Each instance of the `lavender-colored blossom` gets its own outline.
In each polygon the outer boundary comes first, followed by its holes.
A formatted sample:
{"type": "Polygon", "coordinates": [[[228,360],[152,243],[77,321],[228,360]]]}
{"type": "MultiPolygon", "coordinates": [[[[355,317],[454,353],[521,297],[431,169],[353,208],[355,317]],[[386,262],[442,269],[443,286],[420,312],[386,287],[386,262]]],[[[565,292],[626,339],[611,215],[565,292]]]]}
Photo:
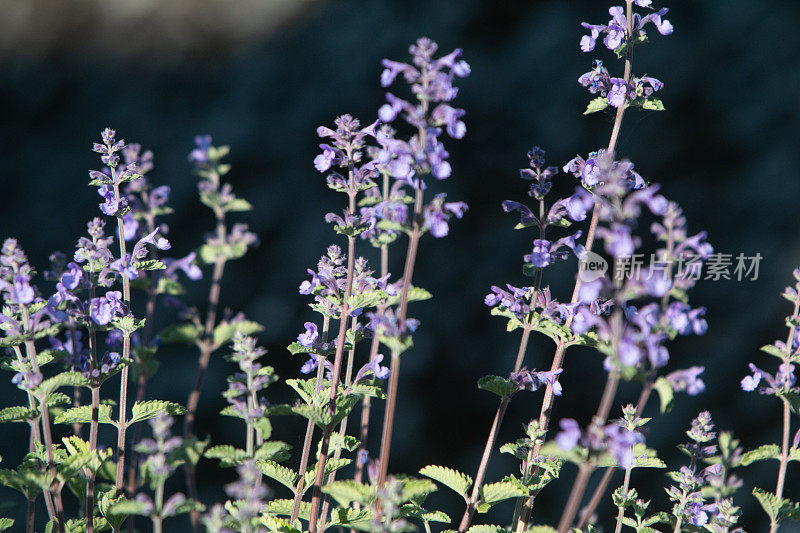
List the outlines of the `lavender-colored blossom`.
{"type": "Polygon", "coordinates": [[[371,361],[363,366],[357,373],[353,381],[354,383],[358,383],[360,381],[373,378],[383,380],[387,379],[390,373],[390,368],[379,365],[385,357],[381,354],[377,354],[371,361]]]}
{"type": "Polygon", "coordinates": [[[299,335],[297,339],[300,344],[305,347],[309,347],[313,345],[319,337],[317,326],[312,322],[307,322],[304,324],[305,332],[299,335]]]}
{"type": "Polygon", "coordinates": [[[700,366],[694,366],[687,369],[671,372],[664,377],[672,387],[675,392],[685,392],[691,396],[694,396],[705,392],[705,384],[699,376],[704,372],[705,368],[700,366]]]}

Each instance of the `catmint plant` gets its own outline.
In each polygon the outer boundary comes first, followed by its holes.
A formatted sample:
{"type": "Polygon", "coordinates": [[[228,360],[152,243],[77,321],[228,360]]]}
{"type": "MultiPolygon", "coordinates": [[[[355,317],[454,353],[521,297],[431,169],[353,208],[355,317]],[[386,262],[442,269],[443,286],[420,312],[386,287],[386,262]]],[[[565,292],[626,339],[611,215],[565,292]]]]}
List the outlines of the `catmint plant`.
{"type": "MultiPolygon", "coordinates": [[[[417,478],[389,470],[402,355],[410,350],[420,321],[409,315],[409,303],[433,298],[430,292],[412,284],[422,235],[444,238],[468,206],[441,193],[426,196],[429,186],[454,174],[444,140],[465,137],[464,110],[455,107],[456,81],[471,74],[459,48],[439,57],[436,42],[422,37],[410,47],[410,62],[384,60],[379,83],[387,89],[401,80],[409,87],[387,94],[372,123],[344,114],[316,132],[321,141],[312,166],[344,201],[324,217],[338,238],[296,282],[313,315],[287,335],[299,375],[284,382],[297,395],[291,404],[272,404],[270,394],[280,381],[255,335],[263,328],[237,311],[219,309],[226,262],[243,257],[258,240],[245,224],[231,222],[227,214],[252,209],[226,182],[228,148],[215,146],[210,136],[199,136],[188,159],[198,177],[199,200],[212,211],[215,226],[198,249],[173,256],[168,225],[170,186],[152,183],[153,154],[105,129],[94,149],[102,165],[88,174],[100,200],[72,254],[53,253],[49,270],[40,279],[16,239],[6,239],[0,251],[0,345],[8,355],[2,360],[20,404],[0,409],[0,421],[28,424],[28,452],[0,473],[0,482],[25,498],[25,531],[134,531],[144,525],[159,533],[185,520],[197,531],[259,533],[319,533],[331,528],[392,533],[435,528],[470,533],[599,531],[598,506],[608,497],[615,506],[614,530],[739,532],[740,511],[733,499],[744,484],[735,470],[765,459],[779,460],[776,491],[752,490],[776,531],[782,520],[800,518],[799,505],[784,497],[788,463],[800,459],[800,430],[792,436],[791,414],[797,413],[800,394],[793,372],[800,356],[800,269],[783,295],[793,303],[788,339],[762,348],[780,360],[774,375],[752,364],[740,387],[779,399],[784,413],[781,444],[767,444],[744,453],[731,432],[716,432],[709,411],[693,419],[683,451],[689,462],[668,473],[667,510],[635,488],[641,470],[668,467],[646,443],[647,429],[659,420],[643,416],[654,391],[665,414],[680,392],[692,397],[705,391],[705,367],[674,368],[673,343],[677,337],[706,333],[706,309],[690,303],[689,294],[713,252],[705,232],[692,233],[681,208],[616,150],[626,110],[663,111],[661,80],[633,73],[632,50],[647,41],[647,31],[672,34],[666,8],[653,8],[651,0],[625,0],[625,6],[612,6],[607,24],[586,24],[579,48],[590,53],[602,45],[623,61],[621,67],[598,60],[577,80],[592,96],[586,114],[607,110],[614,118],[609,143],[558,166],[548,164],[543,148],[532,148],[520,173],[528,197],[504,200],[500,207],[530,239],[521,254],[521,278],[490,287],[482,305],[505,320],[508,332],[520,331],[519,345],[506,374],[480,377],[477,387],[500,397],[474,477],[448,466],[424,465],[417,478]],[[185,406],[147,397],[161,342],[193,345],[198,351],[197,375],[185,406]],[[565,351],[575,345],[601,356],[586,363],[604,371],[604,385],[593,416],[586,421],[558,414],[554,397],[571,395],[565,351]],[[219,443],[197,435],[194,426],[210,357],[222,350],[231,368],[220,416],[237,418],[236,430],[219,443]],[[540,492],[577,469],[556,529],[539,523],[533,507],[540,492]],[[512,398],[530,392],[542,395],[539,411],[509,443],[502,424],[512,398]],[[220,471],[222,501],[201,501],[196,480],[199,462],[209,458],[220,471]],[[462,497],[465,509],[457,521],[425,502],[441,484],[462,497]],[[178,298],[203,276],[203,265],[211,268],[206,309],[190,308],[178,298]],[[553,264],[577,262],[571,297],[544,275],[553,264]],[[386,399],[380,449],[368,449],[372,402],[386,399]],[[554,342],[552,360],[526,360],[531,335],[539,332],[554,342]],[[305,419],[305,431],[297,450],[279,438],[287,415],[305,419]],[[490,461],[497,448],[517,460],[516,470],[487,481],[490,461]],[[502,525],[479,523],[480,516],[513,500],[502,525]],[[639,389],[637,402],[618,405],[618,388],[627,380],[639,389]],[[400,276],[390,272],[390,246],[404,258],[400,276]],[[171,479],[182,467],[186,488],[173,493],[171,479]],[[557,179],[573,190],[561,198],[552,193],[557,179]],[[174,417],[184,415],[182,436],[172,435],[174,417]],[[105,442],[101,424],[117,430],[115,442],[105,442]],[[136,401],[127,400],[131,369],[136,383],[136,401]],[[581,510],[595,471],[604,471],[581,510]],[[108,382],[120,377],[119,394],[108,395],[108,382]],[[613,476],[622,471],[622,485],[610,492],[613,476]],[[40,500],[48,523],[36,523],[40,500]],[[360,404],[359,423],[355,429],[349,418],[360,404]],[[151,436],[142,439],[143,421],[149,421],[151,436]],[[157,332],[156,319],[172,321],[157,332]]],[[[0,519],[0,531],[14,525],[11,519],[0,519]]]]}
{"type": "Polygon", "coordinates": [[[770,532],[776,532],[782,520],[788,518],[795,520],[800,519],[800,506],[784,497],[788,462],[800,459],[800,429],[792,436],[792,414],[797,414],[800,409],[800,388],[796,387],[795,366],[800,360],[800,336],[797,331],[800,326],[800,269],[794,269],[795,284],[786,288],[782,295],[793,304],[793,312],[785,318],[789,332],[786,341],[778,341],[762,347],[762,351],[777,358],[781,362],[774,374],[762,370],[751,362],[749,366],[751,374],[741,380],[741,390],[772,396],[781,402],[782,412],[782,421],[781,444],[767,444],[745,453],[741,462],[745,466],[758,461],[777,459],[779,463],[776,487],[774,493],[757,487],[753,489],[753,494],[770,519],[770,532]]]}

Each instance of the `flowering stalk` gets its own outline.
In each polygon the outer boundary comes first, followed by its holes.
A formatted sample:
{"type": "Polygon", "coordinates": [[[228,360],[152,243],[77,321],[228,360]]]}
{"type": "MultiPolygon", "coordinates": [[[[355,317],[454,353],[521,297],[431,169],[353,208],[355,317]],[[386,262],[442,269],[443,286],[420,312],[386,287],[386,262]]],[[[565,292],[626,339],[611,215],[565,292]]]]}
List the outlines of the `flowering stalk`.
{"type": "MultiPolygon", "coordinates": [[[[39,409],[42,419],[42,427],[47,456],[48,468],[52,477],[52,484],[49,489],[54,500],[58,531],[64,533],[65,519],[63,502],[60,487],[58,487],[57,472],[54,457],[54,449],[50,418],[46,395],[42,393],[39,398],[39,409]]],[[[27,304],[20,304],[21,308],[25,338],[26,356],[32,367],[35,375],[42,376],[37,357],[37,353],[33,339],[33,332],[31,328],[30,313],[27,304]]]]}
{"type": "MultiPolygon", "coordinates": [[[[347,329],[347,325],[350,308],[349,302],[353,286],[353,273],[355,261],[355,235],[348,235],[347,271],[344,296],[339,323],[339,328],[333,365],[333,372],[330,385],[330,393],[329,408],[331,416],[335,416],[336,410],[336,403],[347,329]]],[[[309,525],[310,533],[316,533],[317,518],[321,497],[321,492],[329,448],[332,427],[325,427],[323,433],[317,463],[316,477],[313,488],[309,525]]],[[[349,170],[349,181],[351,189],[348,193],[348,210],[350,214],[355,214],[355,199],[356,193],[354,185],[354,176],[352,166],[349,170]]]]}
{"type": "MultiPolygon", "coordinates": [[[[623,46],[625,55],[624,74],[618,85],[629,88],[631,83],[632,59],[633,44],[644,33],[641,29],[648,20],[640,19],[635,33],[633,25],[633,3],[645,6],[651,2],[644,0],[626,0],[624,26],[618,25],[612,39],[606,39],[605,43],[608,48],[613,50],[623,46]]],[[[609,96],[608,103],[616,106],[615,118],[606,152],[612,155],[615,151],[624,115],[630,96],[630,90],[624,90],[621,102],[609,96]]],[[[535,496],[531,495],[524,501],[520,499],[516,510],[515,533],[522,533],[528,526],[535,496]]],[[[545,391],[539,417],[539,428],[544,431],[548,430],[554,398],[552,389],[549,385],[545,391]]],[[[589,226],[585,243],[585,249],[591,251],[595,238],[595,234],[599,220],[598,212],[594,209],[589,226]]],[[[561,370],[567,345],[562,341],[557,344],[550,371],[561,370]]],[[[595,40],[599,34],[598,28],[583,24],[592,31],[588,43],[586,36],[581,42],[581,49],[586,52],[593,50],[595,40]]],[[[528,477],[535,467],[534,459],[539,456],[542,442],[540,440],[530,452],[527,463],[528,477]]],[[[577,303],[582,284],[580,267],[571,298],[571,303],[577,303]]],[[[659,19],[657,26],[661,34],[671,33],[672,28],[667,21],[659,19]]],[[[590,92],[597,92],[598,86],[594,79],[594,84],[590,86],[590,92]]],[[[565,326],[569,328],[572,322],[572,314],[567,319],[565,326]]],[[[659,16],[667,11],[659,12],[659,16]]],[[[579,80],[586,85],[583,79],[579,80]]],[[[600,89],[601,93],[606,91],[600,89]]]]}
{"type": "MultiPolygon", "coordinates": [[[[293,524],[298,517],[304,489],[304,484],[305,476],[303,475],[307,470],[315,423],[309,418],[307,425],[301,455],[301,459],[298,472],[302,473],[298,477],[297,485],[294,490],[294,497],[292,511],[290,518],[290,523],[293,524]]],[[[318,363],[316,379],[316,389],[321,388],[326,366],[324,358],[318,363]]],[[[325,315],[323,320],[323,325],[321,337],[324,344],[327,340],[330,322],[330,317],[325,315]]]]}

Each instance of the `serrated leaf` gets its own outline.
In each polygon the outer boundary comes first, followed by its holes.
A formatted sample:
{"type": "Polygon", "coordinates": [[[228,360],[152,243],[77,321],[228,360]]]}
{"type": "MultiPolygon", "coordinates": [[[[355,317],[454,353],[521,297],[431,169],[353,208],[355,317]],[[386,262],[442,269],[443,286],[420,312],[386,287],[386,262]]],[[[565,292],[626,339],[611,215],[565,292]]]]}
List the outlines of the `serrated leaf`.
{"type": "Polygon", "coordinates": [[[271,460],[260,460],[256,462],[264,475],[279,482],[294,492],[298,477],[296,472],[271,460]]]}
{"type": "Polygon", "coordinates": [[[401,499],[405,501],[423,501],[427,495],[437,490],[437,485],[428,479],[408,478],[401,478],[400,480],[402,485],[401,492],[401,499]]]}
{"type": "Polygon", "coordinates": [[[270,460],[277,462],[285,461],[290,457],[289,450],[291,450],[292,446],[282,441],[266,441],[255,451],[255,459],[270,460]]]}
{"type": "Polygon", "coordinates": [[[186,413],[186,409],[176,403],[158,400],[149,400],[151,401],[138,402],[134,403],[131,413],[131,417],[127,424],[129,425],[163,414],[171,416],[182,415],[186,413]]]}
{"type": "Polygon", "coordinates": [[[23,422],[28,420],[33,416],[35,412],[28,408],[20,406],[12,406],[0,410],[0,423],[9,422],[23,422]]]}
{"type": "MultiPolygon", "coordinates": [[[[407,298],[409,302],[427,300],[432,298],[432,294],[427,290],[421,287],[411,286],[408,291],[407,298]]],[[[395,295],[390,297],[386,300],[388,305],[397,305],[400,301],[402,297],[402,291],[400,291],[395,295]]]]}
{"type": "Polygon", "coordinates": [[[515,498],[527,495],[527,491],[518,484],[507,482],[498,482],[496,483],[486,484],[482,486],[480,491],[482,504],[486,504],[486,510],[491,506],[511,498],[515,498]]]}
{"type": "Polygon", "coordinates": [[[482,524],[480,525],[475,525],[471,527],[467,530],[467,533],[506,533],[506,529],[500,526],[494,525],[482,524]]]}
{"type": "Polygon", "coordinates": [[[231,445],[219,445],[208,448],[203,455],[209,458],[220,460],[220,467],[232,467],[241,464],[247,457],[247,452],[231,445]]]}
{"type": "Polygon", "coordinates": [[[781,507],[781,502],[775,494],[763,490],[759,488],[754,488],[752,492],[765,512],[772,520],[776,520],[781,507]]]}
{"type": "Polygon", "coordinates": [[[13,526],[14,522],[14,519],[8,518],[0,518],[0,531],[2,531],[8,529],[13,526]]]}
{"type": "Polygon", "coordinates": [[[501,397],[506,397],[511,395],[519,389],[508,379],[497,376],[491,375],[489,376],[485,376],[479,379],[477,384],[478,388],[492,392],[501,397]]]}
{"type": "Polygon", "coordinates": [[[741,464],[743,466],[747,466],[757,461],[769,459],[778,459],[780,456],[780,449],[778,445],[774,444],[766,444],[768,445],[763,445],[753,450],[746,452],[742,455],[741,464]]]}
{"type": "Polygon", "coordinates": [[[783,360],[786,356],[785,352],[774,345],[765,345],[760,348],[760,350],[766,353],[783,360]]]}
{"type": "MultiPolygon", "coordinates": [[[[87,424],[92,422],[92,406],[87,405],[68,409],[56,417],[54,421],[57,424],[87,424]]],[[[102,424],[108,424],[117,425],[111,418],[112,406],[105,404],[98,405],[98,422],[102,424]]]]}
{"type": "Polygon", "coordinates": [[[368,505],[373,497],[371,486],[361,484],[353,480],[340,480],[325,485],[321,490],[328,494],[342,506],[345,507],[349,506],[351,502],[356,502],[364,506],[368,505]]]}
{"type": "Polygon", "coordinates": [[[42,394],[48,396],[60,388],[66,386],[80,387],[88,385],[88,379],[84,377],[79,373],[75,372],[64,372],[43,381],[35,391],[35,393],[42,394]]]}
{"type": "Polygon", "coordinates": [[[450,523],[451,519],[446,513],[437,510],[437,511],[428,512],[421,514],[421,518],[427,522],[431,522],[450,523]]]}
{"type": "Polygon", "coordinates": [[[597,97],[592,100],[588,104],[586,109],[583,114],[585,115],[590,114],[601,111],[605,109],[609,106],[607,99],[604,97],[597,97]]]}
{"type": "Polygon", "coordinates": [[[436,481],[444,485],[458,493],[466,500],[468,497],[467,493],[472,484],[472,478],[465,474],[450,468],[436,465],[430,465],[421,469],[419,473],[436,481]]]}

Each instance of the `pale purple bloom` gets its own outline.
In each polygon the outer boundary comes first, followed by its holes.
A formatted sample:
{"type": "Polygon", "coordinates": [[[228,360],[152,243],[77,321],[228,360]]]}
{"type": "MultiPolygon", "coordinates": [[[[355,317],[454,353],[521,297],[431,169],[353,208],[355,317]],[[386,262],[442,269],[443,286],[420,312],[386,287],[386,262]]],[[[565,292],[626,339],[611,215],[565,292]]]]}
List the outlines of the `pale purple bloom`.
{"type": "Polygon", "coordinates": [[[300,344],[305,347],[309,347],[313,345],[319,337],[318,329],[316,325],[312,322],[307,322],[304,324],[305,332],[299,335],[297,339],[300,344]]]}
{"type": "Polygon", "coordinates": [[[357,373],[354,379],[354,384],[362,380],[371,378],[373,377],[384,381],[390,375],[390,369],[379,364],[385,357],[381,354],[376,354],[376,356],[368,363],[363,366],[357,373]]]}
{"type": "Polygon", "coordinates": [[[687,369],[671,372],[664,377],[671,385],[675,392],[685,392],[691,396],[698,395],[705,391],[705,382],[698,376],[704,372],[704,367],[698,366],[694,366],[687,369]]]}
{"type": "Polygon", "coordinates": [[[104,198],[104,202],[100,206],[101,211],[108,216],[116,215],[120,206],[120,201],[117,199],[113,190],[109,185],[102,185],[98,190],[98,194],[104,198]]]}
{"type": "Polygon", "coordinates": [[[555,441],[559,448],[565,451],[571,450],[577,446],[579,440],[581,439],[582,433],[577,421],[573,419],[566,418],[559,421],[559,425],[562,430],[555,436],[555,441]]]}

